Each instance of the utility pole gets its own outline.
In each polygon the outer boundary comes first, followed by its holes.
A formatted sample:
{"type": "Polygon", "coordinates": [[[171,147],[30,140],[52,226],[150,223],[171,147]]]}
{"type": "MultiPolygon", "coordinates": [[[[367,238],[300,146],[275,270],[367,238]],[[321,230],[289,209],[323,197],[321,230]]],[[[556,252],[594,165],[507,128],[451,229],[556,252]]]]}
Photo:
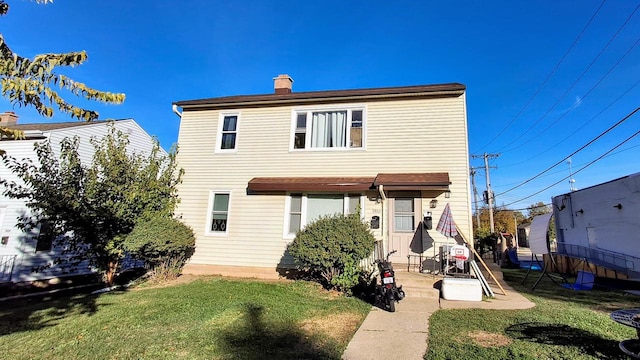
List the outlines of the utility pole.
{"type": "Polygon", "coordinates": [[[570,192],[577,191],[577,189],[575,186],[575,179],[573,178],[572,167],[571,168],[572,160],[570,156],[567,160],[567,165],[568,163],[570,178],[569,176],[570,192]]]}
{"type": "Polygon", "coordinates": [[[489,165],[488,160],[491,158],[497,158],[500,154],[489,154],[485,153],[481,155],[470,155],[474,158],[484,158],[484,165],[486,177],[487,197],[487,201],[489,209],[490,231],[494,234],[495,230],[493,215],[493,194],[491,188],[490,176],[489,171],[489,165]]]}
{"type": "Polygon", "coordinates": [[[477,168],[470,168],[470,174],[472,182],[473,191],[475,208],[476,218],[476,222],[478,229],[480,226],[480,214],[478,208],[478,195],[475,181],[476,169],[477,168]]]}

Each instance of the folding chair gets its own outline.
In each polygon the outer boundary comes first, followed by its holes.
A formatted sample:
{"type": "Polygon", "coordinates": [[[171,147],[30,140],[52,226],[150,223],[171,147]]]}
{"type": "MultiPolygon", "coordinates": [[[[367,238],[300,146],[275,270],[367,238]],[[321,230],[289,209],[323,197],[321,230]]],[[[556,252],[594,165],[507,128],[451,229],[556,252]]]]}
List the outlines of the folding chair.
{"type": "Polygon", "coordinates": [[[567,283],[561,284],[563,287],[575,290],[592,290],[595,280],[595,275],[590,272],[581,271],[581,270],[577,272],[577,276],[575,282],[572,284],[567,283]]]}

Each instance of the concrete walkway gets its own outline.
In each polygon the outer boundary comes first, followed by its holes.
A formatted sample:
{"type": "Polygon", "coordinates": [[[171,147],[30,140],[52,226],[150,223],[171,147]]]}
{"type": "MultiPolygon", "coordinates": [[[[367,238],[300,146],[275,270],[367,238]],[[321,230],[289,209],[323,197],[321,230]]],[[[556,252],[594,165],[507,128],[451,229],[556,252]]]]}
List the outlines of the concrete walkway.
{"type": "Polygon", "coordinates": [[[455,301],[440,299],[439,292],[434,286],[442,277],[409,272],[396,271],[397,282],[402,285],[408,297],[396,304],[396,313],[390,313],[374,306],[359,328],[343,354],[342,359],[351,360],[380,359],[392,349],[392,359],[423,359],[427,350],[429,330],[429,318],[431,314],[440,309],[469,308],[498,309],[525,309],[533,307],[534,303],[528,300],[507,285],[502,278],[502,273],[496,265],[488,264],[495,276],[506,291],[506,295],[501,294],[498,286],[492,281],[488,279],[492,289],[496,294],[495,298],[479,302],[455,301]]]}

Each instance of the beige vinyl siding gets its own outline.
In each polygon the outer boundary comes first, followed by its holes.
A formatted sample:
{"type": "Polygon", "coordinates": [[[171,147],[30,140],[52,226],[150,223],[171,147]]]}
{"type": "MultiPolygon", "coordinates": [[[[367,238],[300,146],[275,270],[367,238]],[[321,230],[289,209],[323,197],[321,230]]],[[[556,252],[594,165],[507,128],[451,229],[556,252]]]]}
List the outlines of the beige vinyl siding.
{"type": "MultiPolygon", "coordinates": [[[[180,129],[178,162],[185,171],[184,180],[179,189],[181,201],[177,212],[185,222],[193,227],[197,236],[197,248],[191,262],[195,264],[205,264],[274,267],[281,259],[289,240],[282,235],[285,222],[285,197],[281,195],[246,195],[247,182],[254,177],[287,176],[374,176],[379,173],[448,172],[451,180],[451,199],[446,199],[440,194],[437,209],[428,209],[429,201],[424,201],[424,211],[432,211],[434,220],[434,230],[429,234],[436,239],[441,235],[435,232],[435,226],[446,203],[450,202],[456,223],[469,239],[471,235],[468,169],[468,156],[465,99],[461,97],[392,101],[364,102],[343,105],[346,107],[365,107],[365,141],[363,149],[343,150],[292,150],[292,114],[295,109],[317,108],[289,106],[224,110],[240,113],[240,120],[237,128],[236,153],[215,153],[219,116],[219,111],[183,111],[180,129]],[[210,190],[232,191],[228,223],[229,231],[226,236],[205,235],[210,190]]],[[[366,220],[376,215],[386,222],[387,209],[380,213],[381,204],[366,200],[366,220]]]]}

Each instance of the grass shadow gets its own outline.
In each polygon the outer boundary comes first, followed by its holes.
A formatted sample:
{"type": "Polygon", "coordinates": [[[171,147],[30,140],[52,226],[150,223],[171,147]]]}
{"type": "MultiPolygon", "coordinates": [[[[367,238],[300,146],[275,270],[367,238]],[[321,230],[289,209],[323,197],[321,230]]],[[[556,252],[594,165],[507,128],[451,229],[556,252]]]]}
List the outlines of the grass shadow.
{"type": "Polygon", "coordinates": [[[261,305],[249,303],[244,306],[241,322],[238,326],[225,330],[221,337],[221,346],[225,353],[225,359],[325,359],[338,359],[341,355],[333,344],[325,339],[306,333],[294,323],[286,321],[267,320],[265,316],[265,308],[261,305]]]}
{"type": "Polygon", "coordinates": [[[599,359],[626,359],[626,356],[620,352],[617,341],[604,339],[594,334],[584,330],[561,324],[557,324],[537,322],[531,322],[512,325],[505,330],[508,335],[515,339],[549,345],[572,347],[579,349],[581,353],[592,356],[599,359]]]}
{"type": "Polygon", "coordinates": [[[43,295],[5,301],[2,302],[0,308],[0,336],[27,331],[32,331],[54,326],[62,319],[67,316],[80,314],[91,315],[95,314],[98,310],[97,299],[99,295],[85,294],[76,294],[74,295],[61,296],[43,295]]]}

